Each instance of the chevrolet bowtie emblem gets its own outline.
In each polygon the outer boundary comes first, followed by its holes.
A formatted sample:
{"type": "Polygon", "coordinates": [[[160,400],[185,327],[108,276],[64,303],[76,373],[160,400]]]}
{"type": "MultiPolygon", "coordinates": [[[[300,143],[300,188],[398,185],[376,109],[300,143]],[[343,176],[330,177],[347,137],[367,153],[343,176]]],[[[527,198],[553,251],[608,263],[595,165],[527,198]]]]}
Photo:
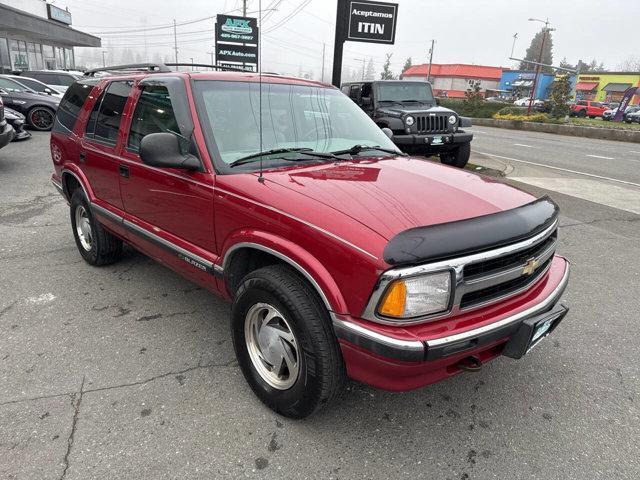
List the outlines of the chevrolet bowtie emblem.
{"type": "Polygon", "coordinates": [[[537,268],[539,264],[538,260],[534,258],[528,260],[524,266],[523,271],[523,275],[531,275],[537,268]]]}

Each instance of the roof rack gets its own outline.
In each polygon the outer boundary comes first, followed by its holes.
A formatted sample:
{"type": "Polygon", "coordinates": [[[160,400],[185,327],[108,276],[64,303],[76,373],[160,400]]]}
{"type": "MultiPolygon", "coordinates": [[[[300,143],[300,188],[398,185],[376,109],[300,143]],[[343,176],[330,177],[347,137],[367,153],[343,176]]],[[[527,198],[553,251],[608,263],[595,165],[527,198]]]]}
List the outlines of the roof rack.
{"type": "Polygon", "coordinates": [[[143,72],[162,72],[166,73],[171,71],[167,66],[163,64],[147,63],[142,63],[138,64],[129,64],[113,66],[98,68],[91,69],[84,72],[84,76],[95,76],[95,73],[102,72],[106,72],[126,70],[130,71],[143,72]]]}
{"type": "Polygon", "coordinates": [[[222,71],[234,71],[247,73],[251,72],[240,67],[236,68],[235,67],[196,63],[141,63],[139,64],[130,64],[111,66],[91,69],[84,72],[84,76],[94,77],[96,73],[103,72],[130,71],[131,72],[166,73],[173,71],[168,67],[188,67],[209,68],[222,71]]]}

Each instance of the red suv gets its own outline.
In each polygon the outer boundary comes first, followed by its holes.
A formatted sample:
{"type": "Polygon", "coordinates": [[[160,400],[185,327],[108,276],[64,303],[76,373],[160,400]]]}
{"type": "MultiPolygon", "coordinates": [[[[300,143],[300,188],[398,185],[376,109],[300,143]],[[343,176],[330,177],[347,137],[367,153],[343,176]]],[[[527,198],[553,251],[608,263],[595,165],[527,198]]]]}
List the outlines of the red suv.
{"type": "Polygon", "coordinates": [[[582,100],[578,100],[571,108],[571,114],[575,116],[582,117],[587,117],[591,118],[602,117],[604,112],[608,109],[608,107],[599,102],[582,100]]]}
{"type": "Polygon", "coordinates": [[[125,242],[231,302],[231,332],[238,362],[250,386],[262,401],[283,415],[301,419],[337,396],[347,377],[387,390],[406,390],[420,387],[481,366],[500,354],[519,359],[559,324],[568,309],[558,302],[568,282],[569,262],[556,255],[558,208],[548,197],[536,198],[492,179],[404,155],[366,114],[336,88],[312,81],[265,74],[221,72],[176,73],[161,65],[153,72],[134,72],[80,80],[69,88],[60,105],[50,140],[55,171],[51,180],[69,202],[72,231],[81,256],[91,265],[102,266],[118,260],[125,242]]]}

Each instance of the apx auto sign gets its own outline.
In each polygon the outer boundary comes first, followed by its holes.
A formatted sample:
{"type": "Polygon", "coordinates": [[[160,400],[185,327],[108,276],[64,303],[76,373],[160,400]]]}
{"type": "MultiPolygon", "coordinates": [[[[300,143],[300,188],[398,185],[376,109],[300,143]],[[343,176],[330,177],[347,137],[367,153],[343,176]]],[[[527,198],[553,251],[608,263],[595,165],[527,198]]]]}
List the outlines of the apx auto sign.
{"type": "Polygon", "coordinates": [[[219,42],[226,42],[243,43],[258,44],[258,33],[257,22],[255,18],[231,16],[227,15],[218,15],[216,26],[216,40],[219,42]]]}
{"type": "Polygon", "coordinates": [[[398,4],[386,3],[371,1],[350,1],[349,21],[347,37],[347,40],[374,43],[394,44],[395,39],[395,35],[397,16],[398,4]]]}

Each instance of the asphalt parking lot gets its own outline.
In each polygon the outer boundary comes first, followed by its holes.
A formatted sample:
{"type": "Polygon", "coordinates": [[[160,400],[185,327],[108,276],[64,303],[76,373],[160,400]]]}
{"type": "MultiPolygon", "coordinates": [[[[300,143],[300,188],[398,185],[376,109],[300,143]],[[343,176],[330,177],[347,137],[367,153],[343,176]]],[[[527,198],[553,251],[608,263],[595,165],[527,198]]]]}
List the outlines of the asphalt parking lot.
{"type": "MultiPolygon", "coordinates": [[[[131,249],[120,263],[104,268],[92,268],[81,260],[70,232],[68,207],[49,182],[51,168],[47,134],[35,133],[31,141],[10,144],[0,154],[0,479],[173,478],[401,478],[466,479],[508,478],[563,479],[625,479],[640,476],[640,370],[639,365],[640,215],[558,187],[559,183],[522,180],[547,178],[530,165],[513,163],[518,174],[510,180],[537,194],[548,193],[562,206],[559,252],[572,261],[572,279],[565,299],[572,311],[555,333],[519,362],[502,357],[484,367],[480,373],[466,373],[439,384],[408,393],[386,393],[353,382],[339,403],[302,422],[281,418],[263,406],[250,391],[235,362],[227,320],[229,305],[131,249]]],[[[508,160],[476,153],[473,161],[510,165],[508,160]]],[[[635,173],[640,163],[630,156],[619,160],[635,173]]],[[[561,136],[550,154],[566,158],[561,136]]],[[[478,134],[475,149],[497,146],[478,134]]],[[[588,176],[605,190],[610,182],[588,176]]],[[[625,195],[633,195],[635,186],[625,185],[625,195]]],[[[567,179],[566,172],[554,171],[552,176],[567,179]]]]}

